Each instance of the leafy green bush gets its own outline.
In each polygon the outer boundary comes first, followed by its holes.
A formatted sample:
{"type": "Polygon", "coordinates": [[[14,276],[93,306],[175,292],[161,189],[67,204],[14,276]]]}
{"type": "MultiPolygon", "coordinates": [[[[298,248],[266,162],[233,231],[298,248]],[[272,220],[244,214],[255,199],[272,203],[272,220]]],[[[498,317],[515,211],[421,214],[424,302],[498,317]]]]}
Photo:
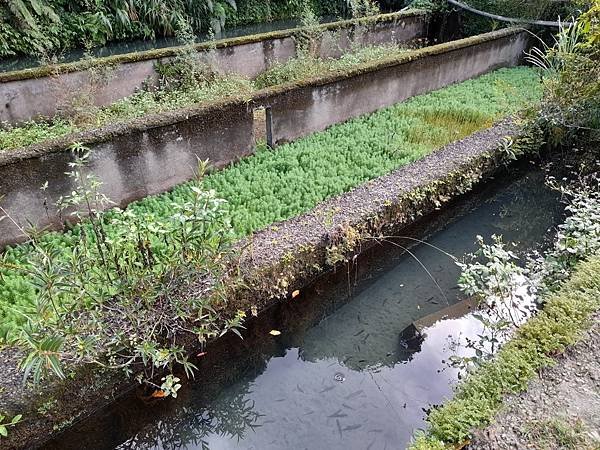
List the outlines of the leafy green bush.
{"type": "MultiPolygon", "coordinates": [[[[352,120],[273,150],[263,147],[252,156],[223,170],[212,173],[204,181],[205,186],[227,201],[227,210],[237,236],[245,236],[274,222],[290,218],[308,210],[320,202],[422,157],[442,145],[461,138],[477,130],[487,127],[503,116],[514,113],[540,98],[540,87],[537,73],[531,69],[521,67],[501,70],[412,99],[369,115],[352,120]]],[[[23,323],[23,312],[32,310],[35,289],[30,278],[11,270],[3,269],[0,287],[0,334],[6,335],[23,323]]],[[[182,204],[190,196],[191,184],[182,184],[166,194],[149,197],[129,205],[127,212],[135,217],[151,214],[159,219],[171,217],[174,204],[182,204]]],[[[82,224],[64,233],[48,233],[41,238],[49,247],[59,249],[67,257],[88,224],[82,224]]],[[[6,249],[4,263],[24,266],[31,256],[31,248],[25,244],[6,249]]],[[[104,215],[108,218],[113,217],[115,213],[110,211],[104,215]]]]}
{"type": "Polygon", "coordinates": [[[244,314],[222,316],[220,310],[226,298],[223,281],[226,277],[232,234],[223,204],[214,191],[204,189],[201,179],[207,166],[206,162],[200,163],[198,179],[190,185],[189,195],[171,206],[171,216],[158,218],[150,212],[138,216],[130,210],[113,209],[110,215],[98,213],[111,203],[99,190],[101,184],[87,169],[88,152],[78,147],[69,177],[73,180],[74,191],[59,202],[59,210],[87,220],[68,256],[51,242],[31,234],[28,266],[0,263],[0,267],[14,270],[28,277],[35,287],[31,313],[26,313],[23,327],[14,336],[14,344],[27,353],[22,365],[25,381],[31,377],[36,385],[50,373],[65,379],[64,361],[74,365],[91,364],[110,369],[122,369],[128,374],[142,368],[138,379],[160,389],[167,395],[176,396],[180,385],[173,375],[165,376],[162,387],[151,383],[156,370],[172,370],[175,364],[182,365],[188,376],[192,377],[196,368],[188,359],[181,340],[191,332],[201,344],[230,330],[236,331],[244,314]]]}
{"type": "Polygon", "coordinates": [[[529,56],[529,60],[543,69],[544,97],[538,120],[540,124],[546,131],[549,141],[554,144],[571,145],[579,145],[582,141],[596,144],[600,138],[600,0],[595,0],[592,8],[578,18],[574,25],[561,27],[552,46],[542,45],[542,49],[533,49],[529,56]]]}
{"type": "MultiPolygon", "coordinates": [[[[183,23],[190,23],[195,32],[206,31],[210,28],[217,32],[225,26],[235,26],[298,17],[305,2],[301,0],[286,1],[280,0],[185,0],[101,0],[93,2],[79,1],[66,2],[61,0],[8,0],[0,5],[0,57],[15,55],[45,55],[76,47],[95,47],[114,40],[147,39],[163,36],[173,36],[183,23]]],[[[322,16],[339,16],[345,11],[345,0],[312,0],[312,4],[316,13],[322,16]]]]}

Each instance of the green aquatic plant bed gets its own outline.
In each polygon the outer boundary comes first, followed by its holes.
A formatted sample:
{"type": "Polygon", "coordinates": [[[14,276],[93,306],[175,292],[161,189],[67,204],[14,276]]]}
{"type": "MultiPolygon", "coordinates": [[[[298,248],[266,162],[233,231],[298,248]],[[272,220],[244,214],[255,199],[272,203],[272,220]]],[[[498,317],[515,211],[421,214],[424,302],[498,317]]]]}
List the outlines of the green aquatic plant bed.
{"type": "MultiPolygon", "coordinates": [[[[518,111],[540,99],[541,89],[537,72],[532,69],[521,67],[501,70],[418,97],[374,113],[332,127],[325,131],[272,150],[262,147],[252,156],[206,177],[205,184],[228,202],[228,212],[237,235],[241,237],[274,223],[303,213],[324,200],[421,158],[439,147],[487,127],[500,118],[518,111]]],[[[31,309],[34,288],[25,276],[4,270],[0,287],[0,338],[24,322],[23,313],[31,309]]],[[[164,194],[146,198],[132,204],[127,208],[135,214],[150,212],[159,217],[171,217],[173,203],[184,203],[190,196],[191,184],[183,184],[164,194]]],[[[69,249],[78,238],[79,225],[64,233],[49,233],[42,238],[69,255],[69,249]]],[[[7,249],[5,256],[6,261],[17,264],[27,264],[29,248],[26,244],[7,249]]]]}
{"type": "Polygon", "coordinates": [[[473,429],[487,425],[501,406],[505,395],[518,393],[526,390],[528,382],[537,374],[540,369],[553,363],[552,356],[564,351],[566,347],[577,342],[583,332],[587,329],[591,315],[600,308],[600,257],[595,256],[577,266],[572,276],[556,293],[552,294],[546,299],[543,310],[518,329],[517,333],[500,351],[494,359],[480,367],[460,385],[453,399],[431,412],[428,417],[430,428],[427,435],[420,435],[411,446],[411,450],[434,450],[452,448],[465,442],[470,436],[473,429]]]}

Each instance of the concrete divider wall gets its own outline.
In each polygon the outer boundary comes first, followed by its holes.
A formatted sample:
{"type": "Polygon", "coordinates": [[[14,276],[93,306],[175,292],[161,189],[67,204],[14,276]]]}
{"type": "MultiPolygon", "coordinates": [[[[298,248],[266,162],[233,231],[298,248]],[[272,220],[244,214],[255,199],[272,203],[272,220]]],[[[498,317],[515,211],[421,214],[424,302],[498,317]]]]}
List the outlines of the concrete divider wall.
{"type": "Polygon", "coordinates": [[[509,30],[490,40],[485,40],[466,46],[455,46],[455,42],[436,46],[440,50],[431,52],[433,48],[419,50],[423,57],[418,57],[401,64],[396,64],[332,81],[321,85],[310,85],[274,96],[268,100],[268,105],[271,109],[272,125],[272,144],[277,145],[325,129],[334,124],[395,104],[413,96],[433,90],[480,75],[496,68],[514,66],[520,62],[529,39],[525,31],[516,34],[509,30]]]}
{"type": "MultiPolygon", "coordinates": [[[[234,104],[216,110],[210,109],[200,114],[169,125],[118,135],[108,141],[92,146],[88,169],[103,182],[101,191],[119,206],[124,206],[134,200],[162,192],[193,178],[198,166],[198,159],[209,159],[213,165],[220,167],[253,152],[253,112],[244,105],[234,104]]],[[[69,195],[75,187],[72,179],[64,174],[73,169],[68,165],[75,158],[71,151],[46,152],[39,157],[20,159],[11,164],[0,165],[0,203],[20,224],[25,225],[29,221],[39,227],[61,228],[63,224],[56,214],[55,202],[62,196],[69,195]],[[48,189],[42,192],[40,188],[48,180],[48,189]]],[[[8,220],[0,221],[0,248],[8,244],[20,241],[24,237],[15,225],[8,220]]]]}
{"type": "MultiPolygon", "coordinates": [[[[155,68],[156,62],[168,60],[177,54],[178,48],[174,47],[97,59],[93,61],[82,61],[0,74],[0,121],[14,124],[40,116],[52,116],[68,109],[75,95],[85,95],[92,98],[97,106],[106,105],[132,94],[145,82],[156,82],[158,78],[155,68]]],[[[233,73],[252,78],[276,64],[286,61],[297,54],[295,37],[300,28],[199,44],[195,47],[205,61],[224,73],[233,73]]],[[[335,22],[319,27],[324,43],[319,46],[322,56],[335,56],[355,42],[359,44],[376,44],[396,42],[404,42],[426,37],[429,17],[421,11],[380,15],[366,19],[335,22]]]]}
{"type": "MultiPolygon", "coordinates": [[[[273,141],[278,144],[323,129],[331,125],[392,104],[412,96],[481,74],[497,67],[514,65],[519,62],[527,42],[527,32],[512,29],[495,32],[415,51],[395,61],[386,61],[331,77],[271,88],[258,93],[251,99],[233,99],[206,106],[198,106],[135,120],[131,122],[83,132],[9,152],[0,152],[0,187],[1,205],[22,224],[31,222],[37,225],[60,227],[50,206],[50,217],[46,214],[45,201],[52,206],[60,196],[69,194],[73,188],[71,180],[64,175],[73,156],[66,150],[72,142],[81,142],[93,149],[90,170],[104,182],[103,192],[121,207],[136,199],[161,192],[192,178],[198,158],[209,159],[214,165],[221,166],[252,153],[254,145],[254,109],[264,107],[269,110],[267,128],[271,128],[273,141]],[[47,180],[50,186],[46,192],[38,190],[47,180]]],[[[20,241],[25,237],[8,219],[0,222],[0,248],[20,241]]]]}

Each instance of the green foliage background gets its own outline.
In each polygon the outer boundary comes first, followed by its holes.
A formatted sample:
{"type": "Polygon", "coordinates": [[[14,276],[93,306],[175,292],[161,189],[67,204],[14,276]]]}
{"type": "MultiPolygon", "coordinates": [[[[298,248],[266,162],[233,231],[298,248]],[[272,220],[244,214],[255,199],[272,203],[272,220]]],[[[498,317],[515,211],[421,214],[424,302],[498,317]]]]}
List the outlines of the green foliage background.
{"type": "MultiPolygon", "coordinates": [[[[507,17],[537,20],[547,20],[556,21],[559,17],[564,20],[572,15],[578,16],[581,9],[585,10],[585,0],[568,1],[560,2],[553,0],[462,0],[467,4],[472,7],[482,11],[507,17]]],[[[496,21],[468,13],[464,13],[463,28],[464,33],[468,35],[473,35],[489,31],[493,29],[509,26],[510,24],[496,21]]]]}
{"type": "Polygon", "coordinates": [[[227,10],[227,20],[226,22],[228,26],[237,26],[271,21],[299,17],[306,3],[311,4],[313,10],[317,16],[343,16],[346,12],[346,0],[340,0],[296,0],[286,1],[276,0],[237,0],[237,11],[230,7],[227,10]]]}
{"type": "MultiPolygon", "coordinates": [[[[195,32],[206,31],[210,28],[217,31],[225,26],[235,26],[298,17],[305,3],[301,0],[194,0],[6,0],[0,4],[0,57],[15,55],[45,55],[76,47],[89,46],[100,46],[112,40],[149,39],[164,36],[172,36],[188,22],[195,32]]],[[[321,16],[340,16],[346,4],[345,0],[311,0],[315,13],[321,16]]]]}

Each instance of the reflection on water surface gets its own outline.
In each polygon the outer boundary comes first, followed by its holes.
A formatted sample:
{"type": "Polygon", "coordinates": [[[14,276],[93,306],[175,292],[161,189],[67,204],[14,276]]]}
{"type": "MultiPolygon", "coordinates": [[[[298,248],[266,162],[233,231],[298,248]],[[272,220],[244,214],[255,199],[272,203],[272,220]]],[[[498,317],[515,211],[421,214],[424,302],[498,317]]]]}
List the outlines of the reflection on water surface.
{"type": "MultiPolygon", "coordinates": [[[[424,410],[449,396],[458,372],[442,363],[452,352],[448,336],[470,335],[480,324],[470,317],[442,321],[427,330],[425,340],[412,352],[408,352],[400,338],[401,332],[415,320],[444,308],[446,301],[430,278],[413,258],[393,246],[384,246],[365,257],[350,271],[352,294],[348,300],[348,279],[345,271],[318,281],[294,300],[279,305],[249,324],[244,342],[232,337],[210,348],[208,356],[201,361],[201,374],[194,384],[183,388],[178,399],[150,407],[135,399],[126,399],[48,444],[48,448],[84,448],[155,449],[404,449],[415,428],[424,427],[424,410]],[[277,338],[268,334],[273,327],[283,332],[277,338]]],[[[530,249],[540,244],[563,214],[556,195],[544,187],[542,173],[533,171],[511,184],[489,189],[476,199],[465,200],[432,224],[428,242],[458,257],[475,250],[475,235],[503,234],[505,239],[518,242],[521,250],[530,249]]],[[[458,269],[450,259],[430,246],[419,245],[410,250],[429,269],[451,304],[459,299],[457,285],[458,269]]]]}

